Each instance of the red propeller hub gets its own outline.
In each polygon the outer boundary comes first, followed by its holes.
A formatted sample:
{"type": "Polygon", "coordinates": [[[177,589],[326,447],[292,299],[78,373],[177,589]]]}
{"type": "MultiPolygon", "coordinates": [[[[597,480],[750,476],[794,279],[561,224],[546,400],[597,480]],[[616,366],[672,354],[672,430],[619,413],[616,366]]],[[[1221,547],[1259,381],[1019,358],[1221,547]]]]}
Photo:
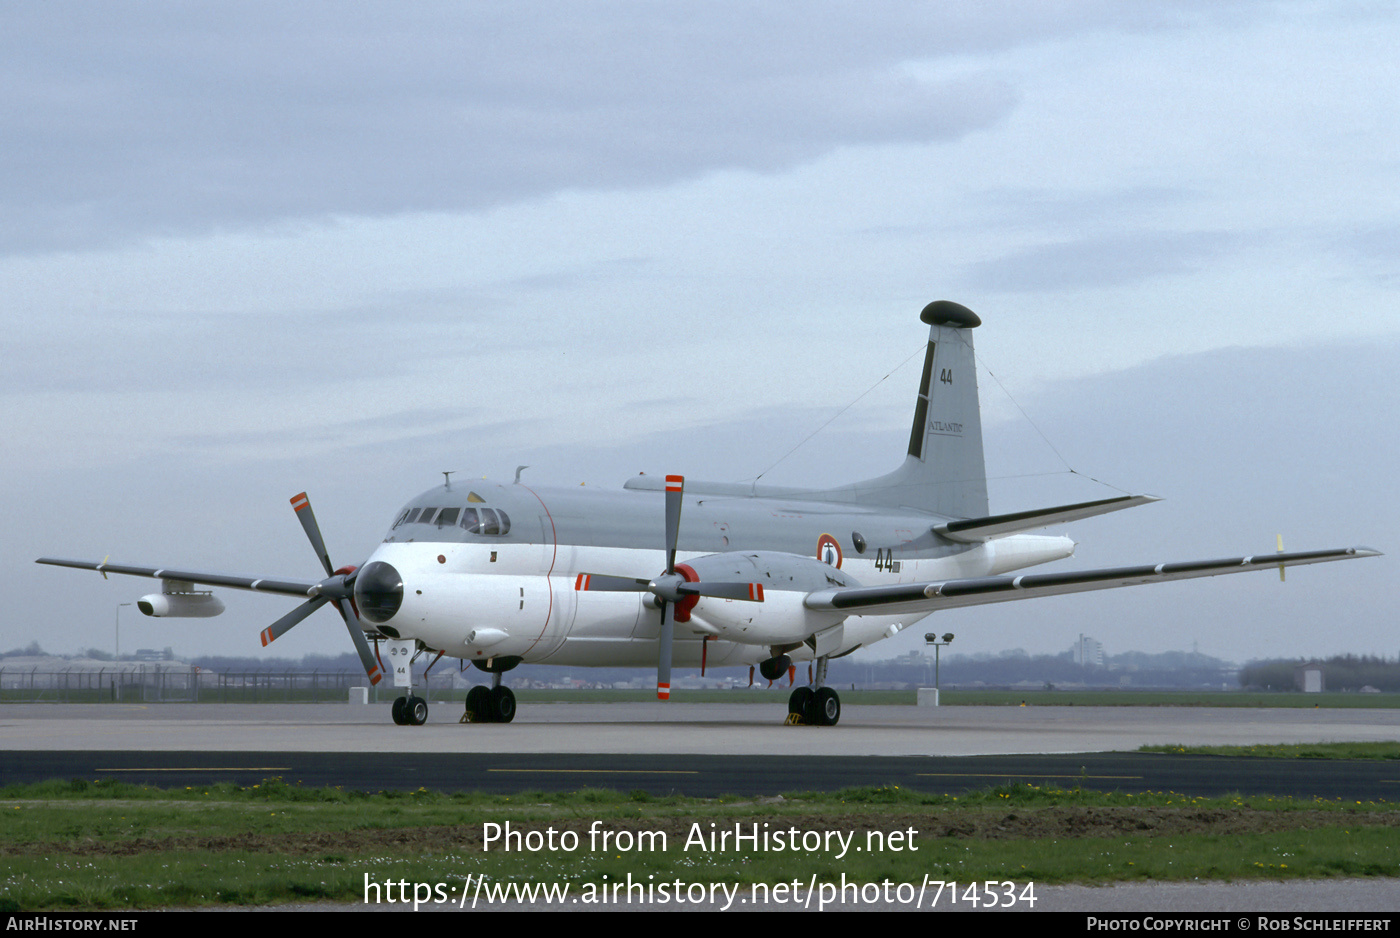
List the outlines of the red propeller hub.
{"type": "MultiPolygon", "coordinates": [[[[699,595],[686,595],[674,604],[674,620],[678,622],[689,622],[692,611],[700,599],[699,595]]],[[[675,568],[677,573],[681,575],[686,582],[698,582],[700,578],[696,571],[687,564],[677,564],[675,568]]]]}

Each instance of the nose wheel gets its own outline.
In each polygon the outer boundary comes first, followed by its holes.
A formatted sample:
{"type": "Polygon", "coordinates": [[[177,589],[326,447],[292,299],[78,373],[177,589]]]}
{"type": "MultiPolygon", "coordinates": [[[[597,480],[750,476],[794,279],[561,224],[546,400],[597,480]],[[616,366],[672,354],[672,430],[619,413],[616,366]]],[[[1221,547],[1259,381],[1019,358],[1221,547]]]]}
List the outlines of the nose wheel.
{"type": "Polygon", "coordinates": [[[428,711],[427,702],[422,698],[415,696],[401,696],[394,699],[391,709],[393,720],[396,725],[422,725],[426,722],[428,711]]]}

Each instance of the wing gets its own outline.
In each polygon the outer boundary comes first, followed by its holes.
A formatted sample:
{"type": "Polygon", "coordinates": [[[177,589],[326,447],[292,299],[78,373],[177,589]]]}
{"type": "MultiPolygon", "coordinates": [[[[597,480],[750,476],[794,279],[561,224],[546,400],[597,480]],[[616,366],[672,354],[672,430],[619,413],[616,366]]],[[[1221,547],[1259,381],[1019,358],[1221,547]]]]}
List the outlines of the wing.
{"type": "Polygon", "coordinates": [[[355,567],[333,568],[307,495],[303,491],[289,500],[326,573],[326,579],[304,580],[267,577],[253,577],[185,570],[114,565],[109,563],[47,558],[38,558],[37,563],[98,571],[105,577],[110,573],[157,578],[166,581],[224,587],[301,597],[305,601],[261,632],[261,642],[265,647],[324,605],[333,604],[341,616],[371,684],[381,681],[382,671],[376,654],[370,649],[352,600],[353,589],[357,571],[355,567]]]}
{"type": "Polygon", "coordinates": [[[911,613],[930,613],[943,609],[1226,574],[1382,555],[1377,550],[1361,547],[1317,551],[1267,554],[1230,559],[1193,561],[1059,573],[987,577],[882,586],[838,588],[811,592],[804,601],[808,608],[841,610],[853,615],[899,615],[911,613]]]}
{"type": "Polygon", "coordinates": [[[109,573],[164,579],[181,580],[199,584],[297,596],[304,599],[319,581],[264,577],[252,577],[164,568],[137,567],[107,563],[53,558],[39,558],[36,563],[97,571],[105,575],[109,573]]]}

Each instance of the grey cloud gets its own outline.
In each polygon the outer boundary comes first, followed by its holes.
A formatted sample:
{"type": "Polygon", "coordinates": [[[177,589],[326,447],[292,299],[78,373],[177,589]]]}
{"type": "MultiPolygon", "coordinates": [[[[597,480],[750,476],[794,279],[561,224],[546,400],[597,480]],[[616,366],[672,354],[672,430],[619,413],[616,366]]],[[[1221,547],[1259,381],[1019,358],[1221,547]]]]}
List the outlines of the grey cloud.
{"type": "Polygon", "coordinates": [[[971,289],[1007,292],[1024,292],[1116,286],[1194,270],[1213,257],[1235,250],[1236,239],[1223,233],[1198,231],[1194,232],[1130,233],[1114,234],[1033,246],[1009,255],[970,265],[965,272],[965,282],[971,289]]]}
{"type": "Polygon", "coordinates": [[[1400,278],[1396,268],[1396,258],[1400,256],[1400,224],[1382,224],[1354,232],[1342,238],[1339,245],[1341,252],[1359,265],[1375,282],[1385,285],[1395,284],[1400,278]]]}
{"type": "Polygon", "coordinates": [[[812,159],[839,146],[951,139],[997,122],[1015,105],[1014,92],[992,77],[973,77],[939,85],[912,81],[901,69],[906,61],[998,48],[1085,29],[1159,28],[1191,15],[1174,6],[1073,3],[1068,10],[1013,4],[965,9],[915,4],[755,4],[420,4],[351,8],[337,4],[43,4],[6,7],[0,24],[0,250],[27,251],[107,243],[143,236],[269,224],[285,218],[483,207],[569,188],[662,184],[721,168],[772,170],[812,159]]]}
{"type": "Polygon", "coordinates": [[[980,225],[999,224],[1015,227],[1038,226],[1051,230],[1083,231],[1088,226],[1107,224],[1121,225],[1124,218],[1142,219],[1184,206],[1202,198],[1200,194],[1179,188],[1143,185],[1116,189],[1079,192],[1039,188],[1004,188],[984,193],[980,201],[983,214],[979,219],[980,225]]]}
{"type": "MultiPolygon", "coordinates": [[[[8,365],[0,376],[0,393],[23,394],[37,391],[130,392],[211,390],[224,395],[242,395],[262,390],[345,383],[371,373],[383,378],[411,373],[429,360],[466,358],[486,344],[474,326],[489,319],[500,303],[465,293],[452,297],[444,291],[407,291],[382,297],[368,305],[317,311],[166,313],[125,310],[70,314],[61,333],[43,330],[17,330],[0,339],[0,351],[8,365]]],[[[524,343],[518,340],[493,340],[492,348],[524,343]]]]}

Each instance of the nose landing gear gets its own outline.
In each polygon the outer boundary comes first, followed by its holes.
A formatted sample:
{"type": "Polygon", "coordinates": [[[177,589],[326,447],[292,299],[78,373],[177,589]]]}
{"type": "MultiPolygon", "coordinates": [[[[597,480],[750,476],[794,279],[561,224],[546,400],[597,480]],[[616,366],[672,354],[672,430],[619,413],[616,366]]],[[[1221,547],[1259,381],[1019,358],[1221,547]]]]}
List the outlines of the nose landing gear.
{"type": "Polygon", "coordinates": [[[427,702],[422,698],[415,696],[402,696],[394,699],[391,709],[393,720],[396,725],[422,725],[426,722],[428,710],[427,702]]]}

